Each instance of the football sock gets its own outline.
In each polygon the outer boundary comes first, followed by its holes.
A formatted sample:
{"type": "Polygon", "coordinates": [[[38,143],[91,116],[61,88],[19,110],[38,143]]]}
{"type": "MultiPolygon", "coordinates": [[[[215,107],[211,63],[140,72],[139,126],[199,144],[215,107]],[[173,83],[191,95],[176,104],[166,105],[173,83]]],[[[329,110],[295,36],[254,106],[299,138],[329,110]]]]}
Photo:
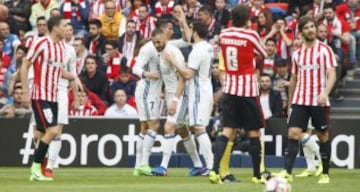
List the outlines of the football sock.
{"type": "Polygon", "coordinates": [[[250,144],[249,153],[251,154],[253,169],[253,176],[257,178],[260,178],[260,170],[261,152],[261,144],[259,138],[249,138],[250,142],[250,144]]]}
{"type": "Polygon", "coordinates": [[[285,168],[288,174],[290,174],[292,173],[292,169],[297,155],[298,153],[299,148],[299,144],[298,140],[290,139],[288,139],[287,152],[286,150],[285,161],[285,168]]]}
{"type": "Polygon", "coordinates": [[[314,154],[307,146],[303,145],[303,149],[304,155],[306,162],[307,166],[307,170],[312,171],[316,171],[316,164],[314,163],[314,159],[315,155],[314,154]]]}
{"type": "Polygon", "coordinates": [[[37,163],[42,163],[42,161],[43,161],[48,150],[49,144],[46,143],[41,140],[38,147],[35,151],[34,156],[34,162],[37,163]]]}
{"type": "MultiPolygon", "coordinates": [[[[315,155],[316,157],[319,161],[321,160],[320,149],[318,143],[316,141],[317,137],[316,135],[312,135],[311,137],[310,135],[310,139],[307,143],[307,147],[308,145],[312,151],[315,155]]],[[[315,158],[314,160],[314,164],[316,164],[315,158]]]]}
{"type": "Polygon", "coordinates": [[[215,150],[214,161],[214,165],[212,169],[217,174],[219,174],[219,165],[222,158],[223,157],[227,147],[229,139],[225,136],[221,135],[217,137],[215,144],[215,150]]]}
{"type": "Polygon", "coordinates": [[[200,150],[203,154],[204,159],[206,163],[206,168],[210,170],[213,168],[214,158],[214,157],[211,146],[212,146],[210,139],[207,133],[205,132],[201,133],[196,135],[197,142],[198,140],[200,150]]]}
{"type": "MultiPolygon", "coordinates": [[[[230,159],[233,146],[234,142],[233,141],[229,141],[226,146],[226,148],[224,153],[221,159],[220,164],[220,175],[222,178],[229,174],[230,174],[229,167],[230,159]]],[[[216,157],[216,154],[215,155],[216,157]]],[[[215,162],[214,163],[215,165],[215,162]]]]}
{"type": "Polygon", "coordinates": [[[183,143],[186,150],[193,162],[194,166],[194,167],[198,167],[198,168],[202,167],[202,163],[200,159],[199,155],[196,148],[196,144],[193,136],[189,133],[188,137],[184,138],[183,139],[183,143]]]}
{"type": "Polygon", "coordinates": [[[155,141],[157,134],[157,132],[153,130],[149,129],[144,137],[143,146],[142,154],[142,158],[141,165],[149,165],[149,159],[151,152],[151,150],[155,141]]]}
{"type": "Polygon", "coordinates": [[[137,138],[136,147],[136,155],[135,168],[139,168],[141,165],[142,155],[143,145],[144,135],[140,133],[137,138]]]}
{"type": "Polygon", "coordinates": [[[304,134],[302,140],[301,140],[303,148],[304,156],[306,160],[307,165],[307,169],[311,171],[315,171],[316,169],[315,155],[315,151],[317,151],[319,154],[320,157],[319,147],[316,142],[314,137],[313,137],[308,134],[304,134]]]}
{"type": "Polygon", "coordinates": [[[171,156],[173,150],[175,146],[175,139],[176,135],[174,134],[166,134],[165,137],[164,144],[163,142],[162,149],[163,153],[162,154],[162,159],[161,166],[167,169],[171,156]]]}
{"type": "Polygon", "coordinates": [[[320,143],[320,152],[322,160],[323,166],[323,174],[329,174],[330,159],[331,155],[331,145],[330,140],[329,140],[324,143],[320,143]]]}
{"type": "Polygon", "coordinates": [[[46,168],[52,170],[56,165],[57,161],[61,148],[62,145],[61,138],[62,137],[58,136],[54,138],[49,145],[48,152],[48,162],[46,168]]]}

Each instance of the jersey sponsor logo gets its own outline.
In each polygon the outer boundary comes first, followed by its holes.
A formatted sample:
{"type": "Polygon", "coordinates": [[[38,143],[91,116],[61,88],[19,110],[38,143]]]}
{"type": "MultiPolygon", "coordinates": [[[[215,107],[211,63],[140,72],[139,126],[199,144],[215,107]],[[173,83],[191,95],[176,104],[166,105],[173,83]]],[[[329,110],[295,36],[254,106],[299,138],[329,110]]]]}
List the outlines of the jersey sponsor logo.
{"type": "Polygon", "coordinates": [[[300,65],[299,68],[302,70],[316,70],[320,69],[320,66],[315,64],[302,64],[304,65],[300,65]]]}
{"type": "Polygon", "coordinates": [[[221,44],[228,45],[242,46],[245,47],[247,46],[247,40],[230,39],[228,38],[222,38],[221,40],[221,44]]]}

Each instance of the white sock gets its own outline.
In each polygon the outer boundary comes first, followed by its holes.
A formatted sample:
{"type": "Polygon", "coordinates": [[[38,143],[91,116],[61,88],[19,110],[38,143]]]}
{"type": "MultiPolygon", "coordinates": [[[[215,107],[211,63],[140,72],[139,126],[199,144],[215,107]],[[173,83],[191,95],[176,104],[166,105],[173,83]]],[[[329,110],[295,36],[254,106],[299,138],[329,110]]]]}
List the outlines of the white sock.
{"type": "Polygon", "coordinates": [[[149,165],[149,159],[151,152],[152,147],[155,141],[157,134],[157,132],[153,130],[149,129],[144,137],[143,146],[142,154],[142,158],[141,165],[149,165]]]}
{"type": "Polygon", "coordinates": [[[307,143],[309,144],[307,144],[308,146],[312,151],[315,155],[317,159],[321,161],[320,149],[318,143],[316,142],[317,138],[317,136],[316,135],[312,135],[311,137],[310,135],[310,139],[307,143]]]}
{"type": "Polygon", "coordinates": [[[205,132],[199,134],[196,136],[197,142],[198,140],[200,150],[205,160],[206,164],[206,168],[211,170],[213,167],[214,160],[214,156],[211,148],[212,146],[210,139],[207,133],[205,132]]]}
{"type": "Polygon", "coordinates": [[[309,134],[305,133],[307,134],[304,134],[302,140],[301,140],[303,147],[304,156],[306,160],[307,165],[307,169],[311,171],[316,171],[315,154],[313,150],[314,144],[312,141],[314,141],[315,143],[315,145],[317,145],[316,143],[309,134]]]}
{"type": "Polygon", "coordinates": [[[139,168],[141,164],[142,156],[143,145],[144,135],[140,133],[137,138],[136,145],[136,155],[135,168],[139,168]]]}
{"type": "Polygon", "coordinates": [[[182,140],[187,153],[189,154],[191,159],[192,159],[194,166],[195,167],[200,168],[202,167],[202,163],[200,159],[199,155],[196,148],[196,144],[193,136],[189,133],[188,137],[184,138],[182,140]]]}
{"type": "Polygon", "coordinates": [[[56,167],[57,167],[57,161],[61,148],[62,145],[61,138],[60,136],[57,136],[50,142],[48,150],[48,162],[46,168],[51,170],[56,167]]]}
{"type": "Polygon", "coordinates": [[[164,142],[162,146],[162,159],[161,166],[167,169],[168,167],[169,162],[172,154],[172,152],[175,146],[175,134],[167,134],[166,133],[164,142]]]}

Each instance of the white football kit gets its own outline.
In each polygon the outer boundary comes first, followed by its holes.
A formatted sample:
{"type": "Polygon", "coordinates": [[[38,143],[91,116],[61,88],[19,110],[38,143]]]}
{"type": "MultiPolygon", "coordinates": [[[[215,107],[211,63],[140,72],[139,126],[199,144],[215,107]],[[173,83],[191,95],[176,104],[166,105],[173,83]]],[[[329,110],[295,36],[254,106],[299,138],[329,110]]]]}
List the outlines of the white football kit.
{"type": "Polygon", "coordinates": [[[188,63],[187,67],[193,69],[195,73],[194,74],[193,78],[188,81],[189,110],[189,126],[206,126],[208,125],[213,107],[213,90],[211,80],[211,73],[213,58],[214,57],[213,48],[209,43],[205,41],[201,41],[193,45],[193,48],[189,56],[188,63]]]}
{"type": "MultiPolygon", "coordinates": [[[[138,83],[135,92],[135,99],[137,106],[140,121],[156,120],[160,118],[160,99],[162,84],[162,78],[160,78],[155,80],[151,80],[147,78],[142,78],[138,83]]],[[[139,54],[136,59],[136,62],[133,68],[133,73],[141,77],[142,77],[144,71],[151,72],[155,72],[155,71],[160,73],[160,68],[159,64],[160,60],[160,55],[157,51],[152,42],[150,41],[143,46],[140,50],[139,54]]]]}
{"type": "MultiPolygon", "coordinates": [[[[161,75],[163,79],[165,85],[166,95],[166,101],[167,107],[169,107],[175,96],[176,91],[178,86],[177,70],[176,69],[173,65],[164,60],[162,56],[160,58],[160,67],[161,75]]],[[[177,102],[177,106],[176,111],[174,115],[168,115],[167,117],[167,121],[177,124],[184,124],[187,111],[188,99],[188,97],[183,93],[179,98],[177,102]]],[[[178,63],[185,65],[185,61],[183,56],[180,50],[176,47],[168,43],[162,52],[166,52],[172,54],[176,58],[178,63]]]]}

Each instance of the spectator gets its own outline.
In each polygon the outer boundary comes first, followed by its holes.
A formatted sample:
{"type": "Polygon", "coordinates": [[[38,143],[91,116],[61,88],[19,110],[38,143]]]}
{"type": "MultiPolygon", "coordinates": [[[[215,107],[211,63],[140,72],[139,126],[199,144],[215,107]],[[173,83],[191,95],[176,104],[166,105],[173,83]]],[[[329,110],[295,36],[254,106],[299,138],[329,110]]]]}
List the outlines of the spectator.
{"type": "Polygon", "coordinates": [[[66,28],[64,34],[64,39],[65,43],[69,45],[73,45],[74,41],[74,29],[72,25],[73,24],[68,23],[66,26],[66,28]]]}
{"type": "Polygon", "coordinates": [[[135,48],[139,42],[142,38],[142,37],[138,31],[136,31],[136,24],[134,20],[128,20],[127,23],[126,27],[126,31],[119,39],[118,46],[119,44],[119,50],[123,55],[125,57],[128,59],[130,59],[133,57],[135,48]]]}
{"type": "Polygon", "coordinates": [[[269,10],[265,10],[261,12],[260,12],[257,19],[256,31],[257,31],[259,35],[262,39],[266,37],[267,35],[271,30],[273,23],[272,14],[269,10]]]}
{"type": "Polygon", "coordinates": [[[150,15],[149,9],[147,5],[145,4],[141,4],[138,9],[139,10],[139,14],[137,18],[136,16],[134,19],[136,22],[137,29],[144,38],[149,39],[151,38],[151,32],[156,28],[156,24],[157,20],[156,18],[150,15]]]}
{"type": "Polygon", "coordinates": [[[79,38],[79,37],[74,39],[74,43],[73,45],[76,52],[77,57],[76,64],[76,71],[77,75],[81,74],[85,69],[84,66],[85,62],[85,58],[89,55],[89,52],[85,46],[85,40],[83,38],[79,38]]]}
{"type": "Polygon", "coordinates": [[[83,91],[80,91],[79,89],[79,94],[78,92],[79,98],[79,109],[77,110],[75,110],[71,108],[70,109],[69,115],[75,117],[93,116],[95,116],[99,115],[97,109],[89,102],[88,97],[88,93],[85,87],[83,91]]]}
{"type": "Polygon", "coordinates": [[[262,74],[265,73],[271,76],[273,76],[275,73],[276,72],[275,67],[275,62],[280,58],[275,54],[276,48],[276,40],[272,38],[270,38],[266,40],[265,44],[267,55],[267,57],[261,62],[260,63],[258,71],[258,74],[262,74]]]}
{"type": "Polygon", "coordinates": [[[208,5],[205,5],[201,7],[198,12],[198,18],[200,22],[207,26],[208,30],[208,34],[207,39],[210,40],[211,40],[220,34],[221,29],[221,25],[213,18],[213,12],[212,8],[208,5]]]}
{"type": "Polygon", "coordinates": [[[95,19],[89,21],[89,32],[86,43],[86,47],[88,48],[90,54],[92,54],[99,58],[98,63],[102,71],[103,70],[105,73],[105,67],[102,60],[99,59],[102,58],[102,55],[105,54],[105,44],[107,39],[106,38],[101,32],[101,29],[102,25],[100,21],[101,20],[95,19]]]}
{"type": "MultiPolygon", "coordinates": [[[[8,71],[5,77],[4,84],[4,93],[6,97],[13,94],[14,89],[16,82],[20,82],[20,73],[21,65],[23,60],[23,56],[16,58],[16,71],[13,73],[11,73],[8,71]]],[[[26,52],[25,51],[24,56],[26,55],[27,49],[26,52]]]]}
{"type": "Polygon", "coordinates": [[[127,97],[125,91],[121,89],[117,89],[114,95],[114,104],[109,107],[106,111],[104,116],[107,117],[136,117],[137,115],[137,110],[125,102],[127,102],[127,97]]]}
{"type": "Polygon", "coordinates": [[[185,0],[185,3],[183,4],[183,8],[186,18],[186,19],[191,21],[197,19],[198,19],[198,12],[199,10],[202,6],[202,4],[196,0],[185,0]]]}
{"type": "Polygon", "coordinates": [[[64,18],[68,20],[74,28],[75,34],[77,36],[83,37],[87,32],[88,20],[90,9],[90,5],[89,0],[65,0],[63,4],[61,5],[60,9],[63,14],[64,18]]]}
{"type": "Polygon", "coordinates": [[[13,74],[16,70],[17,63],[17,59],[25,56],[28,50],[28,48],[22,45],[21,45],[19,46],[18,46],[10,65],[8,68],[8,73],[13,74]]]}
{"type": "Polygon", "coordinates": [[[82,73],[81,76],[87,88],[93,92],[100,97],[104,104],[107,105],[108,101],[109,84],[105,73],[97,69],[97,60],[95,56],[89,55],[85,60],[85,72],[82,73]]]}
{"type": "Polygon", "coordinates": [[[294,38],[294,33],[288,28],[286,28],[286,22],[283,17],[279,16],[275,21],[269,34],[264,38],[266,43],[267,38],[272,38],[276,39],[276,43],[277,47],[276,52],[277,55],[284,59],[289,59],[290,57],[290,48],[292,44],[292,42],[294,38]]]}
{"type": "Polygon", "coordinates": [[[126,11],[125,9],[125,13],[127,13],[127,17],[130,18],[138,17],[139,15],[139,10],[138,10],[141,4],[145,4],[145,0],[130,0],[131,5],[126,11]]]}
{"type": "MultiPolygon", "coordinates": [[[[90,7],[90,19],[98,19],[103,13],[105,9],[104,4],[105,1],[103,0],[91,0],[90,7]]],[[[121,12],[121,9],[123,9],[127,7],[128,0],[116,0],[114,1],[116,5],[116,10],[117,12],[121,12]]]]}
{"type": "Polygon", "coordinates": [[[0,58],[0,86],[1,96],[4,96],[5,95],[5,91],[6,87],[4,84],[5,76],[7,72],[7,68],[3,67],[3,62],[0,58]]]}
{"type": "Polygon", "coordinates": [[[124,32],[125,34],[126,23],[126,19],[120,12],[116,12],[116,7],[115,3],[111,0],[107,0],[105,3],[105,12],[100,16],[99,20],[101,21],[102,25],[101,31],[102,33],[107,39],[112,40],[117,40],[124,32]]]}
{"type": "Polygon", "coordinates": [[[226,28],[230,20],[230,14],[229,10],[226,9],[226,0],[216,0],[215,3],[216,8],[214,16],[216,21],[216,22],[220,24],[222,28],[226,28]]]}
{"type": "Polygon", "coordinates": [[[62,16],[62,14],[59,8],[53,8],[50,12],[50,17],[57,16],[62,16]]]}
{"type": "Polygon", "coordinates": [[[32,3],[28,0],[11,0],[13,1],[8,1],[3,4],[8,7],[9,11],[9,15],[7,20],[10,25],[10,32],[14,34],[18,34],[20,30],[24,32],[28,31],[30,29],[29,26],[29,22],[28,18],[30,17],[32,3]]]}
{"type": "Polygon", "coordinates": [[[118,46],[116,41],[107,41],[105,45],[106,52],[103,56],[103,59],[106,65],[106,74],[109,82],[112,84],[114,80],[118,77],[120,68],[120,65],[126,65],[127,62],[125,57],[118,51],[118,46]]]}
{"type": "Polygon", "coordinates": [[[11,34],[9,28],[9,24],[5,22],[0,22],[0,41],[3,41],[4,44],[3,45],[2,51],[12,59],[14,52],[16,49],[21,43],[17,35],[13,34],[11,34]]]}
{"type": "Polygon", "coordinates": [[[289,66],[287,62],[287,60],[280,59],[276,61],[276,72],[273,78],[273,89],[280,92],[282,102],[283,110],[284,114],[287,114],[288,110],[287,111],[288,101],[288,91],[289,83],[291,75],[289,72],[289,66]]]}
{"type": "Polygon", "coordinates": [[[114,94],[117,90],[121,89],[125,91],[127,97],[130,101],[134,100],[135,91],[136,87],[136,81],[132,75],[131,73],[131,69],[128,67],[124,65],[121,65],[121,68],[119,72],[118,79],[118,80],[113,83],[111,87],[112,98],[116,97],[114,95],[114,94]]]}
{"type": "Polygon", "coordinates": [[[267,9],[264,4],[264,0],[253,0],[252,3],[251,8],[250,17],[256,17],[258,16],[260,12],[262,12],[267,9]]]}
{"type": "Polygon", "coordinates": [[[170,17],[175,4],[175,1],[173,0],[158,0],[155,4],[155,16],[159,18],[162,17],[170,17]]]}
{"type": "Polygon", "coordinates": [[[31,109],[26,109],[28,108],[23,107],[22,102],[22,88],[20,83],[19,83],[15,85],[13,97],[14,97],[14,103],[12,104],[8,104],[4,106],[0,109],[0,115],[1,117],[12,118],[22,118],[28,116],[30,116],[31,112],[31,109]]]}
{"type": "Polygon", "coordinates": [[[41,0],[36,3],[32,5],[31,10],[31,15],[29,19],[31,25],[33,29],[36,27],[36,22],[37,18],[41,16],[45,16],[46,19],[49,19],[50,15],[50,12],[55,8],[59,8],[59,6],[56,0],[41,0]]]}
{"type": "Polygon", "coordinates": [[[34,29],[34,31],[29,32],[25,35],[27,35],[25,45],[26,47],[30,48],[33,42],[34,42],[39,38],[44,36],[47,32],[48,31],[47,26],[47,21],[45,17],[43,16],[41,16],[37,18],[36,25],[36,29],[34,29]]]}
{"type": "Polygon", "coordinates": [[[282,109],[282,102],[280,92],[276,91],[272,89],[272,85],[271,76],[267,74],[262,74],[260,78],[260,100],[262,111],[263,111],[264,119],[276,118],[281,117],[282,109]]]}
{"type": "MultiPolygon", "coordinates": [[[[1,39],[0,41],[0,58],[2,61],[2,67],[7,68],[9,67],[11,63],[11,59],[10,59],[9,55],[8,55],[3,51],[4,43],[1,39]]],[[[1,27],[0,29],[1,31],[1,27]]]]}

